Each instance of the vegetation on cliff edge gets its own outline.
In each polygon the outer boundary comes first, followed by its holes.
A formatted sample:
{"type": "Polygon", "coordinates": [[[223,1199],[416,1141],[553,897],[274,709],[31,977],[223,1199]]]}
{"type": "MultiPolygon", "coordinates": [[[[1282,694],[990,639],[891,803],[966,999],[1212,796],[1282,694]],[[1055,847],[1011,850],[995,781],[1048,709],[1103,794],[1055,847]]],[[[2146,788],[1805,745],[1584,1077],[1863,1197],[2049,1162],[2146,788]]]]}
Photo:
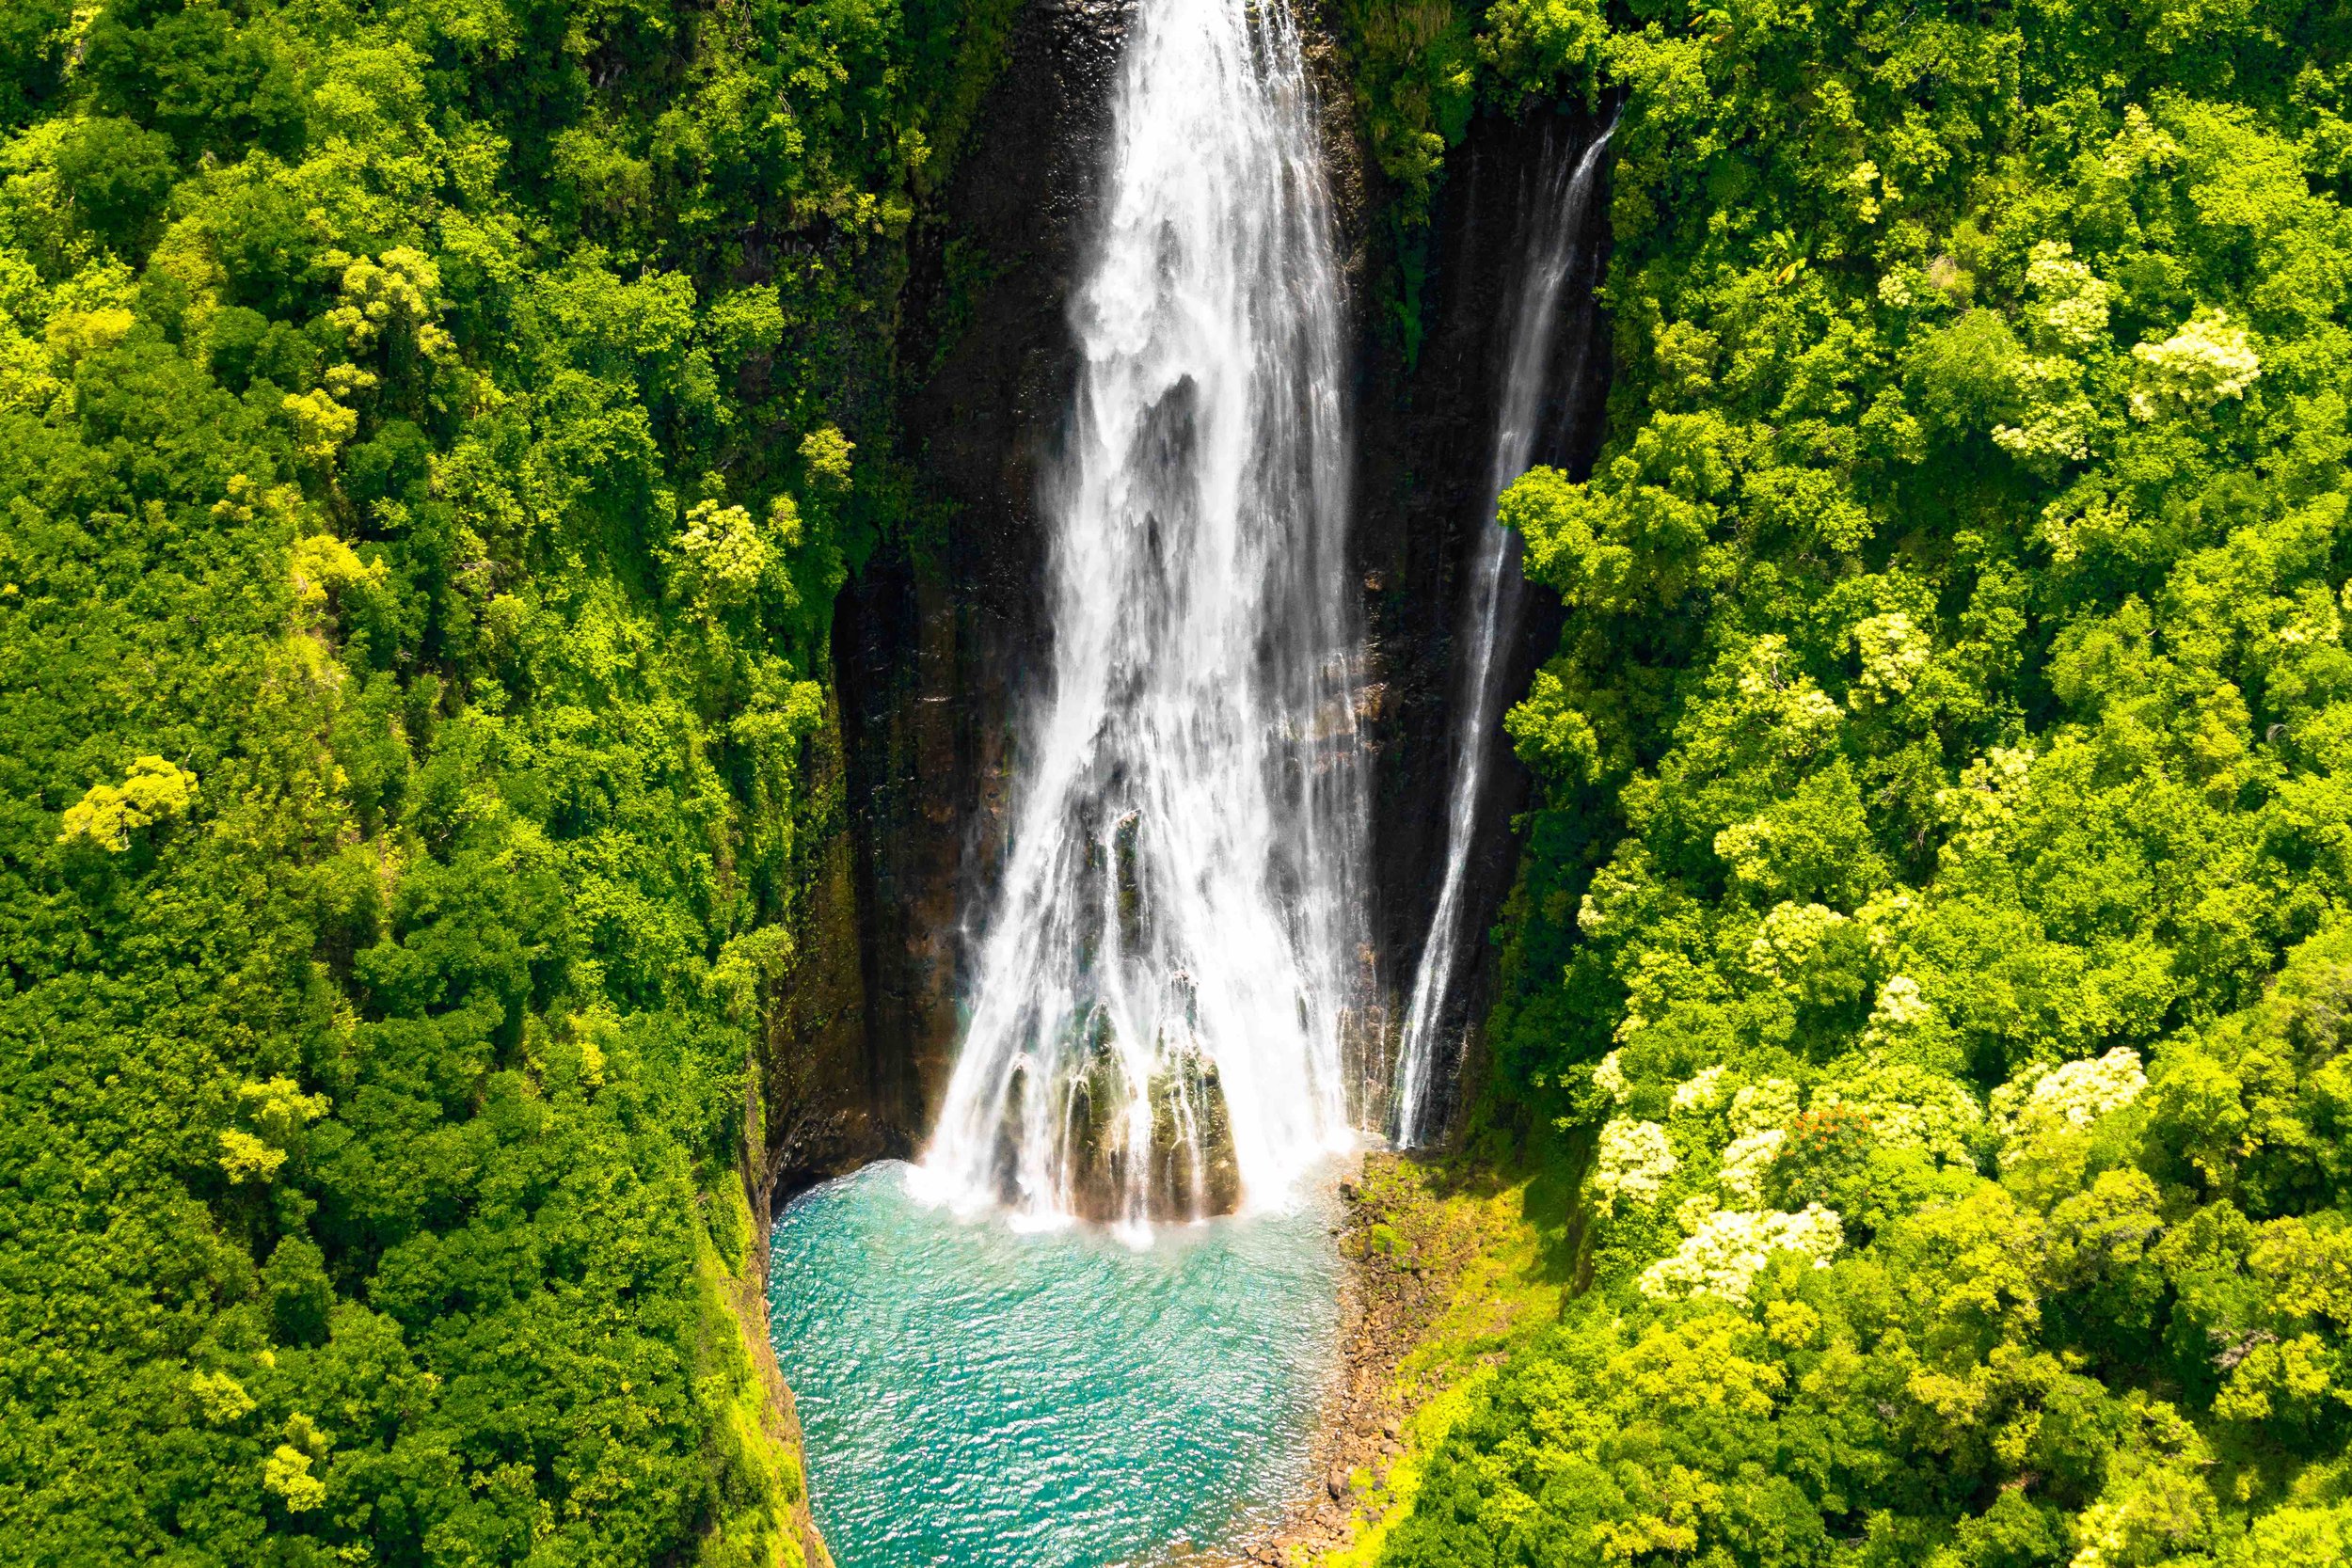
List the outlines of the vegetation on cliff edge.
{"type": "Polygon", "coordinates": [[[1504,504],[1567,625],[1508,728],[1544,789],[1507,918],[1488,1127],[1555,1121],[1596,1137],[1585,1291],[1544,1341],[1515,1355],[1426,1464],[1414,1514],[1389,1536],[1387,1564],[2328,1565],[2352,1557],[2352,654],[2345,650],[2352,340],[2346,329],[2352,14],[2339,5],[1628,1],[1599,32],[1575,7],[1498,5],[1486,27],[1570,40],[1513,87],[1620,94],[1608,303],[1617,349],[1608,445],[1589,483],[1539,469],[1504,504]]]}
{"type": "Polygon", "coordinates": [[[0,1556],[19,1564],[798,1562],[799,1468],[772,1428],[735,1303],[755,1244],[736,1171],[749,1141],[748,1063],[771,978],[790,951],[832,598],[897,482],[859,450],[884,389],[883,331],[913,201],[950,153],[1000,42],[1004,8],[875,0],[771,3],[259,0],[26,0],[0,29],[0,1556]]]}

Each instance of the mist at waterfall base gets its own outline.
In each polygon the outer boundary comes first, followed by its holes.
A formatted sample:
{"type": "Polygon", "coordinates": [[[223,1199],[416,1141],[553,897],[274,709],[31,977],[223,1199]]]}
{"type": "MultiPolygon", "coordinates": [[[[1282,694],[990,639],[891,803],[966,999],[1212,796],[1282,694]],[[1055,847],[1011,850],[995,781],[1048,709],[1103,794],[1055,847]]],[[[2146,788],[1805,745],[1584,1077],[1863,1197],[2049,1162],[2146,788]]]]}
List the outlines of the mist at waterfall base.
{"type": "Polygon", "coordinates": [[[1327,1192],[1309,1183],[1293,1210],[1157,1229],[1152,1246],[1137,1250],[1095,1226],[1025,1231],[917,1202],[907,1191],[905,1164],[881,1164],[811,1191],[787,1208],[773,1228],[771,1307],[774,1340],[805,1432],[814,1513],[840,1568],[1107,1568],[1180,1560],[1180,1542],[1206,1547],[1270,1520],[1311,1481],[1310,1445],[1339,1360],[1334,1206],[1327,1192]]]}

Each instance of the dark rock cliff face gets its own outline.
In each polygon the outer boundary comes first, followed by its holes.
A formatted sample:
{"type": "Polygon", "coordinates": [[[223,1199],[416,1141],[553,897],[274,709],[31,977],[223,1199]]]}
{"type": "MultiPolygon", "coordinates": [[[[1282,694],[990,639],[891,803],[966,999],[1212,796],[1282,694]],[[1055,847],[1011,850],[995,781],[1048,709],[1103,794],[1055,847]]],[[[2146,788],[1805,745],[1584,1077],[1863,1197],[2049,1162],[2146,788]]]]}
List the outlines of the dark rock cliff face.
{"type": "MultiPolygon", "coordinates": [[[[1046,668],[1051,631],[1043,623],[1045,544],[1038,484],[1060,440],[1076,372],[1066,301],[1087,243],[1128,0],[1033,0],[1015,22],[1008,63],[954,180],[917,236],[899,332],[900,454],[921,478],[924,512],[844,590],[834,637],[847,837],[812,869],[811,939],[831,946],[851,914],[859,972],[807,978],[818,992],[770,1042],[770,1175],[787,1189],[866,1159],[914,1150],[952,1067],[969,959],[1002,844],[1019,714],[1046,668]]],[[[1391,999],[1407,986],[1435,894],[1451,769],[1455,653],[1470,552],[1486,519],[1487,471],[1502,362],[1499,340],[1521,248],[1517,214],[1537,161],[1575,155],[1592,128],[1565,121],[1482,119],[1455,156],[1441,208],[1424,351],[1409,370],[1374,325],[1380,180],[1363,154],[1341,60],[1327,33],[1311,30],[1310,59],[1325,93],[1326,156],[1356,328],[1357,565],[1371,654],[1359,710],[1368,716],[1374,784],[1377,966],[1391,999]]],[[[1480,852],[1474,929],[1490,924],[1511,873],[1506,816],[1524,799],[1525,780],[1512,764],[1498,768],[1480,852]]],[[[1596,336],[1586,372],[1558,398],[1541,456],[1579,461],[1598,427],[1600,344],[1596,336]]],[[[1521,685],[1557,632],[1532,594],[1512,672],[1521,685]]],[[[1565,333],[1567,365],[1589,320],[1565,333]]]]}
{"type": "Polygon", "coordinates": [[[1036,0],[1015,21],[1008,63],[957,175],[917,241],[903,309],[900,346],[902,454],[922,477],[930,514],[888,546],[843,593],[834,643],[849,754],[870,1103],[880,1154],[910,1151],[946,1083],[959,1037],[964,968],[1002,837],[1017,714],[1047,665],[1044,531],[1038,509],[1039,481],[1059,440],[1075,376],[1075,349],[1064,312],[1067,292],[1086,239],[1128,6],[1121,0],[1036,0]]]}
{"type": "Polygon", "coordinates": [[[764,1238],[769,1196],[780,1187],[787,1195],[812,1180],[860,1164],[891,1147],[896,1128],[874,1091],[877,1038],[869,1030],[862,964],[861,905],[855,877],[849,775],[837,701],[804,750],[804,784],[812,795],[795,856],[791,950],[771,980],[757,1095],[747,1104],[747,1120],[760,1132],[750,1190],[764,1238]]]}
{"type": "MultiPolygon", "coordinates": [[[[1359,356],[1364,370],[1359,419],[1358,531],[1375,665],[1386,684],[1374,730],[1375,926],[1383,973],[1397,1027],[1440,887],[1462,707],[1472,561],[1491,515],[1490,470],[1518,280],[1526,263],[1534,191],[1544,172],[1581,156],[1601,127],[1589,118],[1537,110],[1521,119],[1485,114],[1452,154],[1438,205],[1422,350],[1411,367],[1368,330],[1359,356]]],[[[1582,476],[1598,447],[1608,382],[1608,337],[1591,294],[1608,250],[1605,201],[1596,200],[1565,290],[1534,458],[1582,476]]],[[[1517,847],[1510,818],[1528,805],[1531,781],[1497,732],[1466,883],[1469,953],[1491,957],[1486,940],[1515,874],[1517,847]]],[[[1505,692],[1522,691],[1559,638],[1558,603],[1546,590],[1521,593],[1500,672],[1505,692]]],[[[1457,1040],[1485,1015],[1493,965],[1476,960],[1459,972],[1441,1037],[1457,1040]]],[[[1453,1114],[1451,1063],[1432,1086],[1444,1102],[1429,1125],[1444,1125],[1453,1114]]]]}

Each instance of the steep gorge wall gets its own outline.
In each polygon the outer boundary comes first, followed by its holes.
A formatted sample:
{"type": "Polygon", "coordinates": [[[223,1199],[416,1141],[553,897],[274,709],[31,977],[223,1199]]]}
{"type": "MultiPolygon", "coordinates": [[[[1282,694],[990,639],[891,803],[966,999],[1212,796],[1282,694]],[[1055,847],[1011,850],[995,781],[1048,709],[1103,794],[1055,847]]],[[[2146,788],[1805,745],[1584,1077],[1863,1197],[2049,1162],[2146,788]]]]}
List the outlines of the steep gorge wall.
{"type": "MultiPolygon", "coordinates": [[[[1041,483],[1061,439],[1076,369],[1066,304],[1087,241],[1116,70],[1131,6],[1124,0],[1034,0],[1016,16],[1004,67],[952,182],[920,224],[898,335],[900,452],[922,484],[921,511],[843,591],[834,628],[842,832],[810,852],[800,950],[804,956],[769,1044],[769,1179],[785,1188],[917,1145],[953,1062],[969,958],[1002,842],[1022,705],[1048,664],[1041,483]],[[854,928],[857,968],[848,971],[841,941],[854,928]]],[[[1562,120],[1481,117],[1456,152],[1439,209],[1422,352],[1409,367],[1377,322],[1384,182],[1363,150],[1344,56],[1327,29],[1311,24],[1309,53],[1326,101],[1326,152],[1355,328],[1356,574],[1369,645],[1359,694],[1375,782],[1375,939],[1391,1034],[1434,897],[1451,768],[1455,644],[1471,544],[1484,522],[1504,316],[1519,255],[1518,213],[1538,161],[1576,155],[1592,127],[1562,120]]],[[[1474,929],[1490,923],[1511,871],[1506,820],[1526,790],[1516,766],[1497,768],[1479,854],[1474,929]]],[[[1578,461],[1592,443],[1604,377],[1598,335],[1571,329],[1564,338],[1595,343],[1585,375],[1555,401],[1544,457],[1578,461]]],[[[1534,605],[1511,657],[1520,685],[1557,629],[1534,605]]]]}
{"type": "MultiPolygon", "coordinates": [[[[1473,553],[1491,515],[1491,467],[1518,284],[1527,258],[1535,193],[1546,171],[1579,158],[1602,127],[1590,117],[1536,109],[1523,118],[1481,114],[1452,155],[1435,214],[1425,335],[1417,361],[1406,366],[1391,344],[1368,328],[1362,336],[1357,505],[1373,662],[1386,685],[1374,725],[1374,827],[1381,975],[1397,1026],[1438,894],[1456,752],[1473,553]]],[[[1608,252],[1605,202],[1594,203],[1567,292],[1533,455],[1582,476],[1598,447],[1609,376],[1608,334],[1588,290],[1608,252]]],[[[1478,958],[1458,974],[1442,1033],[1449,1039],[1484,1019],[1492,974],[1486,938],[1513,879],[1518,853],[1511,818],[1529,804],[1531,779],[1508,752],[1486,773],[1471,851],[1464,925],[1478,958]]],[[[1560,635],[1557,599],[1534,589],[1519,596],[1519,619],[1500,655],[1503,690],[1522,692],[1560,635]]],[[[1431,1086],[1441,1101],[1429,1126],[1447,1125],[1456,1076],[1446,1071],[1431,1086]]],[[[1478,1070],[1475,1040],[1464,1070],[1478,1070]]]]}
{"type": "Polygon", "coordinates": [[[983,112],[970,151],[918,240],[901,314],[899,432],[903,455],[922,477],[929,509],[843,591],[834,645],[848,760],[869,1100],[880,1154],[911,1151],[952,1064],[966,955],[1008,800],[1014,714],[1044,666],[1044,533],[1037,504],[1039,478],[1056,447],[1076,367],[1064,305],[1085,236],[1128,7],[1120,0],[1038,0],[1016,17],[1005,71],[983,112]]]}

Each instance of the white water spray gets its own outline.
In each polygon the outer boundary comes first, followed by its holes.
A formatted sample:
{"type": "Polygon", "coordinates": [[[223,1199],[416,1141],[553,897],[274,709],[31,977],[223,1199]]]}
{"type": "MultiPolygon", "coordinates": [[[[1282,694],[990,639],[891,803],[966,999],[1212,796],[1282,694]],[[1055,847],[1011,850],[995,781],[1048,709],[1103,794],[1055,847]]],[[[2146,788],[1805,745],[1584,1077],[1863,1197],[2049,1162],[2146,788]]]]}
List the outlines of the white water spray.
{"type": "Polygon", "coordinates": [[[1358,648],[1345,562],[1346,494],[1340,305],[1315,119],[1294,24],[1281,0],[1140,0],[1118,81],[1100,226],[1072,316],[1083,359],[1067,452],[1044,497],[1051,522],[1052,682],[1025,733],[1012,827],[993,915],[982,938],[968,1028],[917,1188],[962,1207],[1001,1202],[1029,1221],[1078,1215],[1129,1227],[1278,1199],[1303,1167],[1350,1140],[1355,1083],[1343,1031],[1363,978],[1360,882],[1365,810],[1351,696],[1358,648]]]}
{"type": "Polygon", "coordinates": [[[1394,1101],[1395,1142],[1412,1148],[1428,1137],[1432,1074],[1441,1022],[1464,951],[1464,887],[1502,696],[1500,650],[1516,623],[1520,588],[1518,537],[1494,520],[1495,502],[1532,464],[1559,335],[1562,294],[1582,261],[1589,209],[1609,132],[1602,133],[1573,164],[1557,164],[1540,182],[1510,325],[1510,350],[1491,464],[1487,519],[1479,540],[1470,594],[1470,625],[1442,882],[1403,1022],[1394,1101]]]}

